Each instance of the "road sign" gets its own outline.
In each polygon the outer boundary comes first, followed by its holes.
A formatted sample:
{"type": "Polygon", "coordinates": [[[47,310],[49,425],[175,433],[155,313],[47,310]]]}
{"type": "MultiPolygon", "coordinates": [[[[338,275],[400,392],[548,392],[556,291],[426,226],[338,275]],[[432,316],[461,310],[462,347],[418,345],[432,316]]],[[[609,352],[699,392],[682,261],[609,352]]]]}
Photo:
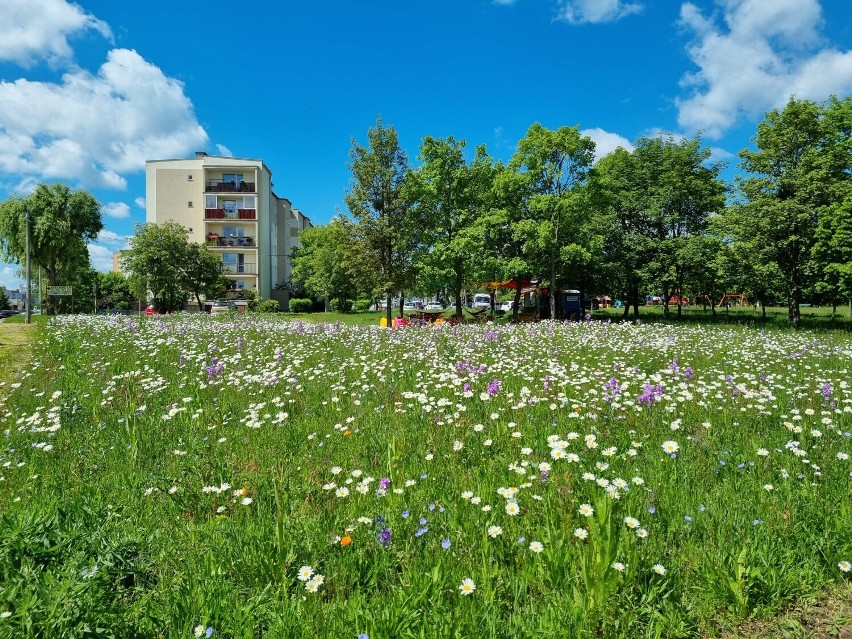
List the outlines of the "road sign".
{"type": "Polygon", "coordinates": [[[72,296],[72,286],[47,286],[47,295],[52,296],[72,296]]]}

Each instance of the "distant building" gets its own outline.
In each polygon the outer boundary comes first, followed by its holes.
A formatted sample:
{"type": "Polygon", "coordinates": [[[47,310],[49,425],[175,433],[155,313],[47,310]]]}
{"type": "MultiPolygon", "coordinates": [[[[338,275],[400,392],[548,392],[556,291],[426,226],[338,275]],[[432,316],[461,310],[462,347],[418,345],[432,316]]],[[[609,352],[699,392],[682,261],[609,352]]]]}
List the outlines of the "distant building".
{"type": "Polygon", "coordinates": [[[26,307],[26,292],[19,289],[6,289],[6,295],[9,302],[9,308],[12,310],[23,311],[26,307]]]}
{"type": "Polygon", "coordinates": [[[190,242],[203,243],[223,260],[224,272],[235,290],[256,289],[263,299],[278,299],[286,308],[287,300],[286,293],[275,288],[281,282],[288,279],[291,271],[290,259],[293,247],[298,246],[300,231],[311,226],[310,220],[292,206],[289,200],[277,196],[273,191],[272,174],[262,160],[214,156],[200,152],[190,159],[154,160],[146,161],[146,222],[159,224],[171,220],[187,228],[190,242]]]}

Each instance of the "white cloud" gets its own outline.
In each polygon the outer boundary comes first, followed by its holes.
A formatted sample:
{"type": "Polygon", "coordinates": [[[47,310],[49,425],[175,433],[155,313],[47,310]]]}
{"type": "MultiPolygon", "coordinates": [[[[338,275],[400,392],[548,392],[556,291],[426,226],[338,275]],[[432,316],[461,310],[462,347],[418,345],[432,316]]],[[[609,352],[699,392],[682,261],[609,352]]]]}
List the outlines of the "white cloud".
{"type": "Polygon", "coordinates": [[[89,243],[88,250],[91,264],[93,269],[102,272],[108,272],[112,271],[113,265],[113,254],[115,250],[109,247],[96,243],[89,243]]]}
{"type": "Polygon", "coordinates": [[[74,57],[67,38],[93,29],[109,40],[113,39],[111,31],[107,24],[84,11],[80,6],[60,0],[3,0],[2,17],[0,24],[0,61],[11,61],[27,68],[44,59],[52,66],[74,57]]]}
{"type": "Polygon", "coordinates": [[[25,288],[25,282],[21,272],[21,267],[17,265],[3,265],[0,269],[0,285],[4,287],[7,291],[16,289],[20,290],[25,288]]]}
{"type": "Polygon", "coordinates": [[[134,201],[137,207],[144,209],[146,208],[146,199],[143,197],[137,197],[134,201]]]}
{"type": "Polygon", "coordinates": [[[226,157],[233,157],[233,153],[225,146],[221,144],[216,144],[217,151],[219,155],[226,157]]]}
{"type": "Polygon", "coordinates": [[[558,4],[557,18],[573,24],[613,22],[632,14],[639,13],[643,8],[643,4],[636,2],[626,2],[622,0],[563,0],[558,4]]]}
{"type": "Polygon", "coordinates": [[[120,244],[122,249],[128,246],[128,237],[117,233],[104,228],[98,235],[97,240],[101,243],[107,243],[120,244]]]}
{"type": "Polygon", "coordinates": [[[147,159],[179,156],[207,144],[207,134],[196,120],[190,100],[185,96],[182,83],[169,77],[133,50],[113,49],[96,75],[78,68],[65,74],[60,83],[36,82],[20,79],[14,82],[0,82],[0,172],[46,179],[75,179],[85,187],[127,188],[123,174],[142,170],[147,159]]]}
{"type": "Polygon", "coordinates": [[[112,218],[118,218],[118,219],[130,217],[130,208],[126,203],[120,202],[111,202],[103,205],[102,210],[105,215],[112,218]]]}
{"type": "Polygon", "coordinates": [[[580,130],[581,134],[590,138],[594,141],[596,146],[595,155],[595,159],[598,160],[610,153],[619,147],[623,148],[629,152],[633,151],[634,147],[629,140],[618,134],[606,131],[600,128],[580,130]]]}
{"type": "Polygon", "coordinates": [[[693,33],[693,40],[686,50],[698,69],[682,78],[681,84],[690,91],[690,96],[677,100],[679,126],[689,130],[704,130],[709,137],[717,137],[743,117],[755,119],[771,108],[783,106],[790,96],[822,100],[833,94],[843,95],[852,91],[852,51],[842,51],[826,46],[818,35],[822,25],[821,6],[817,0],[718,0],[722,6],[725,27],[720,27],[715,20],[704,16],[696,5],[686,2],[681,8],[680,23],[693,33]]]}
{"type": "Polygon", "coordinates": [[[514,4],[517,0],[493,0],[494,4],[500,5],[507,6],[514,4]]]}

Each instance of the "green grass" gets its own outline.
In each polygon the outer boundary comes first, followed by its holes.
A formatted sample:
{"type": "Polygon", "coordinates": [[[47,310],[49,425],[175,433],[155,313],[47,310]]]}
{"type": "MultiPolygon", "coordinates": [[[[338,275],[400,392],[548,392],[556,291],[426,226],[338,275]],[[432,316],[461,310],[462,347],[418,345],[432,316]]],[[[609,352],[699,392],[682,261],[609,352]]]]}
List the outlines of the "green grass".
{"type": "Polygon", "coordinates": [[[844,332],[761,331],[739,326],[581,323],[379,329],[377,316],[361,327],[329,314],[291,321],[281,316],[64,317],[40,327],[32,362],[0,386],[3,443],[0,447],[0,608],[0,637],[188,637],[212,627],[216,637],[531,637],[715,637],[745,620],[769,618],[849,578],[842,562],[852,561],[852,461],[852,338],[844,332]],[[323,583],[298,578],[303,565],[324,576],[323,583]],[[466,578],[477,586],[469,596],[459,590],[466,578]]]}

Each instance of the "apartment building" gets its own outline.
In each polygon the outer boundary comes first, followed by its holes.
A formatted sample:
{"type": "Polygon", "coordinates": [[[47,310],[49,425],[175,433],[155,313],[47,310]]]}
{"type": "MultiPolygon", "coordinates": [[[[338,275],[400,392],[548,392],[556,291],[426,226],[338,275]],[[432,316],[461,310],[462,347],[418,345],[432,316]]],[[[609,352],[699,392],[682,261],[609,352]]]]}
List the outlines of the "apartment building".
{"type": "Polygon", "coordinates": [[[223,260],[224,273],[235,290],[256,289],[263,299],[278,299],[286,309],[286,293],[276,290],[277,285],[289,278],[291,252],[298,244],[300,231],[311,226],[310,220],[292,206],[290,201],[275,195],[271,172],[262,160],[214,156],[199,151],[194,158],[146,161],[146,223],[161,223],[172,220],[187,228],[190,242],[203,243],[223,260]]]}

